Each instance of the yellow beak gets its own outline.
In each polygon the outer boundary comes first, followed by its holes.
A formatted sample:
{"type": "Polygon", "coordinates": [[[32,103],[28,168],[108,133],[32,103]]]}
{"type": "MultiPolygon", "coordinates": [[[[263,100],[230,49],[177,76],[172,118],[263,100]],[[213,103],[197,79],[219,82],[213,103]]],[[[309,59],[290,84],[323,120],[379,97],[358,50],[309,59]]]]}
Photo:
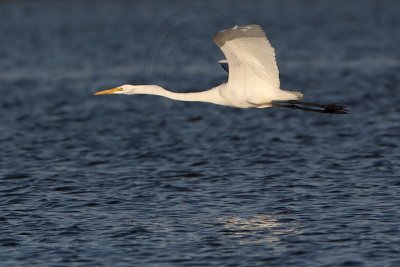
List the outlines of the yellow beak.
{"type": "Polygon", "coordinates": [[[96,95],[111,94],[117,91],[122,91],[122,88],[117,87],[115,88],[109,89],[97,92],[93,95],[96,95]]]}

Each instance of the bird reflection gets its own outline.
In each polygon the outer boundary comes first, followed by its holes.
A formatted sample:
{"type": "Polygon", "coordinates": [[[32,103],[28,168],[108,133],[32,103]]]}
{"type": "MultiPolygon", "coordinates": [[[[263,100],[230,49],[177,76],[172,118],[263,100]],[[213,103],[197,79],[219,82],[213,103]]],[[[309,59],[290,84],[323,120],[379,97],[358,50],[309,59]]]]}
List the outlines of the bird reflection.
{"type": "Polygon", "coordinates": [[[286,235],[292,233],[296,233],[296,230],[290,225],[285,223],[281,223],[276,220],[269,215],[260,214],[250,217],[242,217],[236,216],[224,217],[220,219],[224,229],[223,232],[225,232],[233,238],[239,238],[239,243],[244,244],[269,243],[277,242],[281,240],[281,236],[286,235]]]}

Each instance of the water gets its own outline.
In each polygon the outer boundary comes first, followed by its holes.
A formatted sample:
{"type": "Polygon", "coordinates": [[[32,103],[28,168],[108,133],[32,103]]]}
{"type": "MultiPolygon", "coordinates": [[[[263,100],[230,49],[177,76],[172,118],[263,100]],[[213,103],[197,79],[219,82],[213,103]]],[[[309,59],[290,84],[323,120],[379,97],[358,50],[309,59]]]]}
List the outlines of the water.
{"type": "Polygon", "coordinates": [[[182,1],[42,1],[1,1],[0,6],[0,110],[0,247],[0,258],[3,266],[363,266],[400,266],[400,188],[399,111],[400,5],[398,1],[205,1],[195,4],[182,1]],[[156,83],[179,92],[208,88],[224,81],[227,74],[215,63],[224,56],[212,42],[212,35],[221,29],[247,23],[260,23],[277,50],[283,88],[302,91],[309,101],[345,103],[351,110],[351,115],[335,116],[280,109],[258,109],[240,110],[199,103],[183,103],[150,96],[116,96],[94,97],[93,92],[126,83],[156,83]]]}

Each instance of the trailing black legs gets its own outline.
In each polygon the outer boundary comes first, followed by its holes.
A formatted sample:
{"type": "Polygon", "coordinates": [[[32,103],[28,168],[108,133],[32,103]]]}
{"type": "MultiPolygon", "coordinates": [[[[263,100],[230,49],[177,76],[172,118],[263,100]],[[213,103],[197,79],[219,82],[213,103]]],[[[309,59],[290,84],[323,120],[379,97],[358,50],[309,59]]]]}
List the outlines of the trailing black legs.
{"type": "Polygon", "coordinates": [[[301,110],[306,111],[323,113],[334,114],[347,114],[350,112],[349,111],[345,106],[336,104],[320,104],[316,103],[304,102],[295,100],[292,100],[288,101],[273,101],[272,104],[275,107],[282,107],[301,110]]]}

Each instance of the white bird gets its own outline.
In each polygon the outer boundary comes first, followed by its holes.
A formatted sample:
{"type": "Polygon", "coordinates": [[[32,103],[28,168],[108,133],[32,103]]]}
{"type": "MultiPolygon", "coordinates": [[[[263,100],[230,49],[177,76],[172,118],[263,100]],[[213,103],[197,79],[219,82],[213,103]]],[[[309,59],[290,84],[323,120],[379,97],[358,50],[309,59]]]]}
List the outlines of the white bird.
{"type": "Polygon", "coordinates": [[[304,95],[300,92],[284,90],[280,88],[279,72],[275,57],[275,51],[266,37],[265,33],[259,25],[252,25],[238,26],[218,32],[214,37],[214,41],[220,48],[224,54],[227,60],[218,61],[225,69],[224,64],[228,63],[229,71],[229,76],[227,82],[205,91],[188,93],[178,93],[169,91],[157,85],[131,85],[127,84],[95,93],[95,95],[112,94],[145,94],[161,96],[175,100],[186,101],[206,102],[210,103],[238,108],[254,108],[285,107],[310,111],[338,114],[344,114],[349,112],[344,106],[333,104],[323,105],[312,103],[300,102],[304,95]]]}

